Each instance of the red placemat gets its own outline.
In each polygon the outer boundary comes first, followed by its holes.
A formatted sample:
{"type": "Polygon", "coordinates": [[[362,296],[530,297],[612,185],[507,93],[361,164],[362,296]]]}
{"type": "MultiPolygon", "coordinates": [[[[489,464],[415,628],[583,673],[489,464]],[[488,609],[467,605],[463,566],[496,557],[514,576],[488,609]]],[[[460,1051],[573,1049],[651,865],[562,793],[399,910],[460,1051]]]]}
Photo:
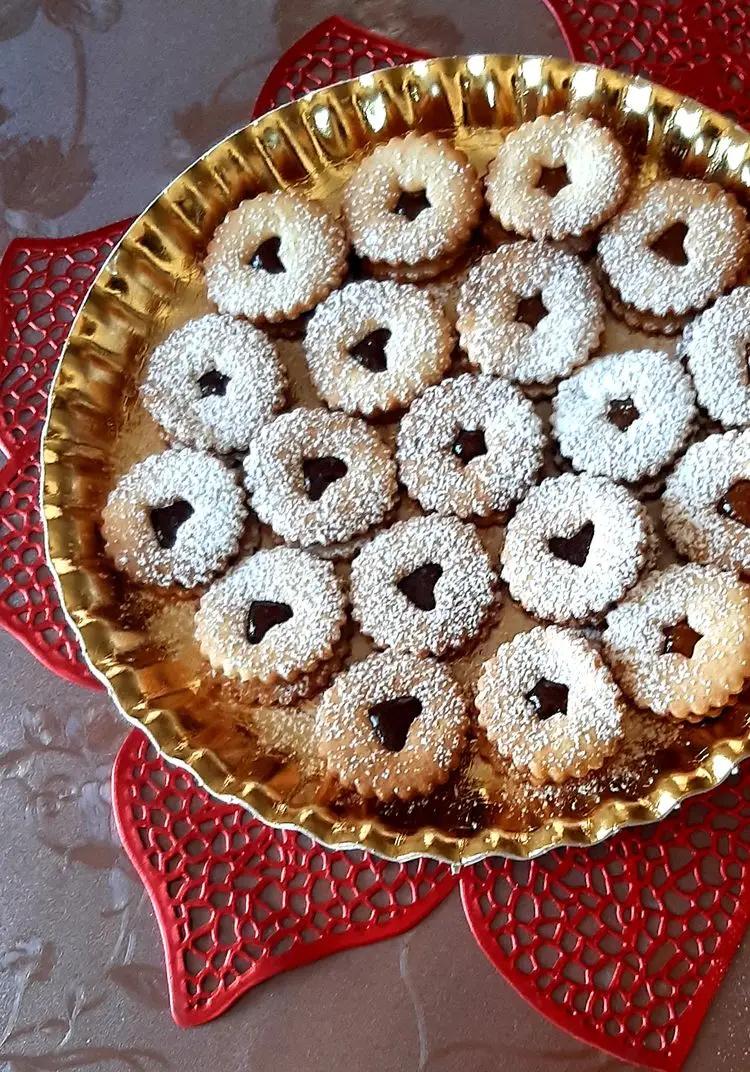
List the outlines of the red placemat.
{"type": "MultiPolygon", "coordinates": [[[[648,832],[626,833],[589,852],[564,850],[529,864],[489,861],[454,876],[443,865],[422,861],[403,866],[377,861],[367,854],[328,852],[297,834],[275,832],[238,810],[214,803],[189,777],[150,755],[142,733],[130,734],[113,771],[113,796],[122,840],[149,891],[163,931],[174,1019],[186,1026],[212,1019],[249,987],[274,974],[346,947],[378,940],[413,926],[459,882],[470,926],[487,956],[528,1000],[560,1026],[619,1057],[663,1070],[680,1067],[747,922],[746,880],[750,778],[736,779],[648,832]]],[[[43,553],[38,505],[38,443],[50,381],[69,323],[96,271],[126,226],[123,222],[74,239],[17,240],[10,245],[0,269],[3,347],[0,351],[0,443],[10,457],[0,476],[0,621],[54,671],[82,684],[98,687],[81,661],[59,606],[43,553]]],[[[575,57],[642,72],[744,118],[750,111],[743,94],[750,67],[741,46],[749,18],[741,5],[653,0],[645,5],[548,0],[575,57]]],[[[257,111],[355,73],[424,55],[335,18],[313,29],[277,63],[259,98],[257,111]]]]}

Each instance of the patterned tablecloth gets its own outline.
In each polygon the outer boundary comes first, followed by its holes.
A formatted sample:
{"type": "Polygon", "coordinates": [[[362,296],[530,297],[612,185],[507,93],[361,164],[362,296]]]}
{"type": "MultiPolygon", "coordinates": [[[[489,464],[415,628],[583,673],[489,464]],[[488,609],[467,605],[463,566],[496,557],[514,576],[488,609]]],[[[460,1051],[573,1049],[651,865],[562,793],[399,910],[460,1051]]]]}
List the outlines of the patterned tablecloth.
{"type": "MultiPolygon", "coordinates": [[[[352,1065],[360,1072],[504,1072],[536,1072],[550,1068],[594,1072],[626,1066],[556,1031],[506,985],[466,935],[466,925],[455,895],[407,935],[277,977],[255,990],[215,1023],[188,1033],[176,1028],[169,1017],[161,945],[152,911],[117,841],[111,820],[108,783],[112,760],[126,731],[107,700],[53,678],[12,639],[0,632],[0,804],[6,841],[0,861],[0,1064],[2,1072],[94,1069],[98,1072],[221,1069],[328,1070],[352,1065]]],[[[558,30],[541,0],[475,0],[460,7],[449,0],[237,0],[0,0],[0,248],[15,234],[67,235],[137,213],[182,166],[244,119],[273,60],[301,33],[334,11],[436,54],[484,50],[564,53],[558,30]]],[[[688,1062],[688,1070],[750,1068],[746,1023],[750,946],[737,956],[688,1062]]]]}

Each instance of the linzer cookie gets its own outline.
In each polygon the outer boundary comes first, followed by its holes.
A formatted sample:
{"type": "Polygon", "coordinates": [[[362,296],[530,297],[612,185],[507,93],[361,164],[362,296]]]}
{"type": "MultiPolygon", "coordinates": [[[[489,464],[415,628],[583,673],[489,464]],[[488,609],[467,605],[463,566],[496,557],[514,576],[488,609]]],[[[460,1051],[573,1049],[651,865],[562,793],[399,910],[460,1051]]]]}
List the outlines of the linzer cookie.
{"type": "Polygon", "coordinates": [[[702,309],[736,281],[748,251],[748,225],[744,211],[734,196],[717,185],[692,179],[673,178],[655,182],[636,193],[621,212],[604,230],[598,244],[599,261],[608,286],[605,295],[616,313],[637,327],[669,333],[679,330],[688,314],[702,309]]]}
{"type": "Polygon", "coordinates": [[[171,438],[181,443],[224,453],[246,449],[254,433],[281,408],[284,402],[285,376],[271,341],[261,332],[247,323],[220,314],[209,314],[186,324],[172,333],[150,354],[141,388],[141,399],[145,407],[171,438]]]}
{"type": "Polygon", "coordinates": [[[448,141],[431,136],[411,133],[378,146],[359,165],[344,190],[343,206],[353,247],[359,256],[368,259],[376,270],[381,269],[401,279],[416,280],[433,276],[444,269],[455,259],[478,222],[482,201],[481,184],[467,158],[448,141]]]}
{"type": "Polygon", "coordinates": [[[332,294],[317,309],[308,327],[305,349],[311,377],[320,395],[330,406],[369,416],[408,405],[424,388],[438,381],[450,363],[453,339],[450,327],[438,304],[425,293],[412,286],[372,280],[351,284],[332,294]]]}
{"type": "Polygon", "coordinates": [[[321,409],[299,409],[280,415],[261,429],[252,442],[244,464],[246,486],[252,498],[252,505],[259,518],[271,526],[278,535],[289,541],[303,545],[326,544],[348,540],[382,521],[395,502],[397,489],[395,463],[391,452],[375,431],[361,420],[321,409]]]}
{"type": "Polygon", "coordinates": [[[683,337],[683,349],[694,381],[699,403],[712,419],[728,427],[750,427],[750,367],[748,363],[748,347],[750,343],[750,287],[741,286],[719,299],[688,326],[683,337]]]}
{"type": "Polygon", "coordinates": [[[440,655],[462,648],[477,636],[492,607],[497,579],[488,555],[472,526],[458,520],[431,515],[399,522],[373,539],[360,553],[351,567],[351,595],[354,615],[363,630],[378,646],[406,649],[418,654],[430,653],[440,655]]]}
{"type": "Polygon", "coordinates": [[[244,495],[232,471],[220,460],[207,453],[186,448],[172,448],[137,463],[120,479],[111,493],[103,510],[102,529],[108,553],[118,568],[123,569],[136,581],[164,586],[176,583],[188,587],[204,583],[221,570],[237,551],[247,513],[244,495]]]}
{"type": "Polygon", "coordinates": [[[467,700],[448,670],[432,659],[422,659],[406,652],[386,652],[373,655],[341,674],[322,698],[317,712],[316,727],[320,752],[329,770],[343,786],[355,788],[363,797],[377,797],[385,801],[398,797],[405,800],[427,793],[446,781],[460,761],[469,726],[467,700]]]}
{"type": "Polygon", "coordinates": [[[484,666],[477,688],[476,703],[479,721],[489,742],[500,755],[508,756],[516,767],[529,773],[535,781],[560,783],[599,768],[616,749],[623,733],[624,699],[596,648],[579,633],[557,627],[537,627],[499,646],[497,652],[484,666]]]}
{"type": "Polygon", "coordinates": [[[622,688],[638,706],[692,722],[708,715],[720,715],[719,708],[740,691],[750,671],[750,588],[732,574],[707,565],[676,565],[651,573],[633,590],[625,601],[609,613],[603,639],[605,656],[622,688]]]}
{"type": "Polygon", "coordinates": [[[597,619],[632,587],[653,559],[653,530],[646,510],[628,490],[604,478],[585,475],[566,474],[556,478],[549,478],[530,490],[509,523],[502,553],[502,576],[508,585],[512,596],[532,615],[558,623],[581,622],[597,619]]]}
{"type": "Polygon", "coordinates": [[[696,417],[695,394],[691,381],[679,362],[658,351],[640,350],[605,356],[595,360],[560,384],[553,406],[552,425],[562,455],[570,460],[575,469],[633,484],[655,477],[670,463],[686,443],[696,417]]]}
{"type": "Polygon", "coordinates": [[[539,239],[562,239],[581,236],[590,232],[612,216],[626,195],[629,183],[630,169],[624,150],[613,134],[593,119],[560,113],[550,116],[541,116],[509,133],[489,168],[486,187],[491,214],[509,231],[539,239]]]}
{"type": "Polygon", "coordinates": [[[254,322],[291,320],[315,305],[340,284],[347,270],[348,245],[343,227],[320,204],[298,195],[284,192],[258,194],[228,213],[210,241],[204,264],[208,295],[222,313],[244,317],[254,322]]]}
{"type": "Polygon", "coordinates": [[[662,514],[667,533],[679,552],[692,560],[746,573],[750,572],[750,430],[742,432],[736,431],[712,435],[690,447],[668,480],[664,493],[662,514]]]}
{"type": "Polygon", "coordinates": [[[457,325],[461,344],[471,363],[482,371],[526,384],[548,385],[585,362],[597,345],[604,327],[604,308],[599,289],[591,269],[577,256],[542,243],[520,242],[501,248],[481,259],[470,271],[459,298],[457,325]]]}
{"type": "Polygon", "coordinates": [[[401,479],[412,497],[418,500],[424,509],[466,518],[472,516],[488,518],[506,511],[525,494],[541,469],[545,439],[540,419],[529,401],[509,382],[489,376],[465,374],[428,389],[403,418],[398,436],[397,455],[401,479]]]}
{"type": "Polygon", "coordinates": [[[213,668],[245,682],[248,697],[263,703],[290,702],[323,687],[337,667],[333,660],[345,620],[346,599],[333,565],[306,552],[290,548],[277,547],[257,552],[239,563],[209,588],[202,598],[195,619],[196,638],[213,668]]]}

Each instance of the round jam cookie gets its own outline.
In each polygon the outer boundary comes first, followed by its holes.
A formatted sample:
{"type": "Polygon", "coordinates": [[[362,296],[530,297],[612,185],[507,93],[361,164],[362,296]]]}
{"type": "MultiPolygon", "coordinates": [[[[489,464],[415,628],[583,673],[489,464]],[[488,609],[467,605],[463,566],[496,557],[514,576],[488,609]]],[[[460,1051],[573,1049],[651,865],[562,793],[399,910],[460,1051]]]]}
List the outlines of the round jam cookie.
{"type": "Polygon", "coordinates": [[[290,320],[314,306],[342,282],[347,269],[348,244],[343,226],[318,203],[294,194],[277,192],[259,194],[228,213],[210,240],[204,264],[208,295],[222,313],[244,317],[254,322],[290,320]]]}
{"type": "Polygon", "coordinates": [[[634,313],[637,318],[654,314],[658,317],[674,318],[703,308],[736,280],[748,250],[748,225],[744,211],[734,196],[715,184],[692,179],[674,178],[655,182],[636,193],[621,212],[604,230],[598,244],[600,265],[617,299],[634,313]]]}
{"type": "Polygon", "coordinates": [[[326,562],[307,552],[286,547],[260,550],[241,561],[209,588],[202,598],[195,619],[195,631],[202,651],[214,669],[251,684],[264,702],[270,702],[274,686],[298,683],[304,676],[303,689],[306,693],[312,675],[322,663],[330,662],[340,638],[346,614],[346,599],[332,563],[326,562]]]}
{"type": "Polygon", "coordinates": [[[658,351],[642,350],[606,356],[595,360],[559,385],[553,406],[552,425],[562,455],[569,459],[575,469],[632,483],[654,476],[670,463],[686,442],[696,417],[695,394],[690,378],[683,370],[680,362],[658,351]]]}
{"type": "Polygon", "coordinates": [[[484,371],[526,384],[548,384],[584,363],[597,345],[604,326],[604,308],[598,285],[590,268],[576,256],[543,243],[519,242],[501,248],[481,259],[470,271],[460,295],[457,324],[461,343],[471,363],[484,371]]]}
{"type": "Polygon", "coordinates": [[[330,772],[345,786],[353,788],[364,797],[377,797],[384,801],[398,797],[405,800],[425,794],[446,781],[460,761],[469,728],[468,706],[466,697],[447,669],[433,660],[418,658],[406,652],[385,652],[372,655],[340,675],[324,695],[317,710],[316,727],[320,752],[330,772]]]}
{"type": "Polygon", "coordinates": [[[221,314],[209,314],[186,324],[172,333],[150,354],[141,388],[141,400],[151,415],[173,439],[186,444],[223,453],[246,449],[252,436],[284,404],[285,376],[272,343],[264,334],[249,324],[221,314]]]}
{"type": "Polygon", "coordinates": [[[259,518],[285,540],[306,545],[345,541],[382,521],[395,502],[397,489],[395,463],[391,452],[375,431],[360,420],[327,410],[302,408],[280,415],[258,432],[244,461],[245,484],[252,497],[252,505],[259,518]]]}
{"type": "Polygon", "coordinates": [[[662,514],[667,534],[681,554],[694,561],[713,564],[728,569],[750,573],[750,431],[734,431],[713,435],[690,447],[668,480],[662,501],[662,514]]]}
{"type": "Polygon", "coordinates": [[[405,269],[414,278],[432,275],[445,268],[465,244],[478,221],[483,200],[480,181],[466,157],[449,142],[432,136],[411,133],[378,146],[359,165],[344,190],[343,204],[352,244],[358,255],[398,272],[405,269]]]}
{"type": "Polygon", "coordinates": [[[103,511],[102,529],[108,553],[118,568],[124,570],[136,581],[164,586],[175,583],[188,587],[204,583],[221,570],[237,551],[247,514],[244,495],[232,471],[222,461],[207,453],[187,448],[175,447],[149,457],[133,466],[118,482],[110,494],[103,511]]]}
{"type": "Polygon", "coordinates": [[[420,655],[430,652],[438,656],[459,649],[475,638],[488,617],[493,603],[497,578],[489,557],[473,527],[456,519],[431,515],[398,522],[367,544],[353,562],[351,572],[351,596],[354,616],[364,632],[379,646],[408,650],[420,655]]]}
{"type": "Polygon", "coordinates": [[[604,654],[621,686],[637,705],[659,713],[693,721],[713,714],[743,687],[744,680],[750,673],[750,588],[729,572],[693,563],[673,566],[651,573],[631,592],[626,600],[608,614],[603,638],[604,654]]]}
{"type": "Polygon", "coordinates": [[[594,644],[576,632],[554,627],[535,627],[500,645],[495,655],[485,663],[477,687],[476,703],[479,723],[485,731],[488,740],[500,755],[508,756],[517,768],[528,771],[535,781],[560,783],[599,768],[616,750],[623,733],[624,700],[594,644]]]}
{"type": "Polygon", "coordinates": [[[525,123],[508,135],[488,171],[486,189],[491,214],[508,230],[537,239],[549,238],[557,240],[590,232],[612,216],[626,195],[630,177],[630,169],[624,149],[611,132],[592,119],[558,113],[525,123]]]}
{"type": "Polygon", "coordinates": [[[529,491],[509,523],[502,553],[502,575],[513,597],[532,615],[558,623],[580,622],[599,617],[634,585],[653,557],[653,536],[651,523],[643,505],[625,488],[602,477],[567,474],[547,479],[529,491]]]}
{"type": "Polygon", "coordinates": [[[311,377],[320,395],[329,405],[349,412],[370,415],[406,406],[427,386],[438,381],[450,363],[453,344],[451,328],[436,302],[414,286],[372,281],[351,284],[332,294],[317,309],[309,325],[305,342],[306,354],[311,377]]]}
{"type": "Polygon", "coordinates": [[[465,518],[474,515],[485,517],[505,511],[527,491],[542,466],[545,439],[541,422],[529,400],[508,381],[484,375],[464,374],[427,390],[402,419],[398,437],[397,454],[401,479],[412,497],[418,500],[424,509],[465,518]]]}
{"type": "Polygon", "coordinates": [[[741,286],[719,299],[688,326],[683,337],[683,346],[689,369],[693,377],[699,402],[711,418],[726,426],[750,427],[750,369],[747,356],[750,343],[750,286],[741,286]]]}

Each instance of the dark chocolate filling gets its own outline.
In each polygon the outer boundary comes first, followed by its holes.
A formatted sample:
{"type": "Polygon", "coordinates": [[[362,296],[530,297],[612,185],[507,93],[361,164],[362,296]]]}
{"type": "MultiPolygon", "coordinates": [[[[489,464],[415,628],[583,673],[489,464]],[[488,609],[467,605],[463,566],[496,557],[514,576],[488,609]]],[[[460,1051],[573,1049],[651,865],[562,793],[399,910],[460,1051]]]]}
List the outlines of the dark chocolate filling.
{"type": "Polygon", "coordinates": [[[151,509],[150,520],[159,546],[164,549],[170,549],[174,547],[180,527],[193,515],[194,509],[189,502],[182,500],[177,500],[166,506],[151,509]]]}
{"type": "Polygon", "coordinates": [[[400,752],[405,745],[409,729],[416,718],[421,714],[422,705],[418,698],[411,696],[402,696],[377,703],[369,709],[368,716],[375,735],[385,749],[392,753],[400,752]]]}
{"type": "Polygon", "coordinates": [[[566,714],[567,710],[569,689],[567,685],[542,677],[526,696],[540,720],[545,720],[558,713],[566,714]]]}
{"type": "Polygon", "coordinates": [[[692,657],[695,647],[703,635],[695,631],[688,623],[686,618],[673,625],[666,627],[662,630],[665,640],[662,653],[676,653],[688,658],[692,657]]]}
{"type": "Polygon", "coordinates": [[[641,415],[633,402],[632,398],[629,397],[624,399],[616,399],[611,401],[608,408],[607,415],[609,421],[622,431],[626,430],[641,415]]]}
{"type": "Polygon", "coordinates": [[[263,600],[251,601],[246,627],[246,636],[249,643],[254,645],[260,643],[272,628],[289,620],[293,615],[292,609],[287,603],[263,600]]]}
{"type": "Polygon", "coordinates": [[[435,609],[436,603],[434,592],[435,586],[443,573],[442,567],[435,563],[427,563],[402,578],[397,584],[400,591],[420,610],[427,611],[435,609]]]}
{"type": "Polygon", "coordinates": [[[465,465],[474,459],[487,453],[487,448],[484,434],[482,430],[474,430],[460,429],[451,448],[454,455],[465,465]]]}
{"type": "Polygon", "coordinates": [[[518,300],[514,319],[529,326],[532,330],[536,328],[541,321],[548,315],[548,311],[541,297],[541,292],[526,298],[522,298],[518,300]]]}
{"type": "Polygon", "coordinates": [[[380,328],[369,333],[349,350],[349,354],[361,365],[370,372],[384,372],[387,368],[387,361],[385,348],[391,336],[390,330],[386,328],[380,328]]]}
{"type": "Polygon", "coordinates": [[[268,272],[270,274],[280,274],[287,271],[279,256],[281,240],[277,235],[267,239],[258,246],[249,262],[250,267],[268,272]]]}
{"type": "Polygon", "coordinates": [[[689,262],[684,246],[684,241],[689,229],[681,220],[671,225],[664,231],[651,243],[650,248],[675,266],[684,266],[689,262]]]}
{"type": "Polygon", "coordinates": [[[201,397],[204,398],[211,396],[225,396],[227,386],[230,381],[229,377],[215,369],[213,369],[204,373],[197,381],[201,397]]]}
{"type": "Polygon", "coordinates": [[[348,471],[347,464],[335,456],[326,456],[317,458],[304,458],[302,463],[306,494],[311,501],[319,501],[329,485],[345,476],[348,471]]]}
{"type": "Polygon", "coordinates": [[[424,210],[430,207],[430,202],[427,197],[424,189],[416,191],[402,191],[394,208],[394,213],[405,217],[411,221],[415,220],[424,210]]]}
{"type": "Polygon", "coordinates": [[[725,495],[718,501],[717,506],[719,513],[746,526],[750,526],[750,480],[740,480],[732,484],[725,495]]]}
{"type": "Polygon", "coordinates": [[[579,567],[585,564],[590,548],[594,533],[594,524],[588,520],[578,532],[569,537],[551,537],[548,541],[549,550],[557,557],[579,567]]]}

